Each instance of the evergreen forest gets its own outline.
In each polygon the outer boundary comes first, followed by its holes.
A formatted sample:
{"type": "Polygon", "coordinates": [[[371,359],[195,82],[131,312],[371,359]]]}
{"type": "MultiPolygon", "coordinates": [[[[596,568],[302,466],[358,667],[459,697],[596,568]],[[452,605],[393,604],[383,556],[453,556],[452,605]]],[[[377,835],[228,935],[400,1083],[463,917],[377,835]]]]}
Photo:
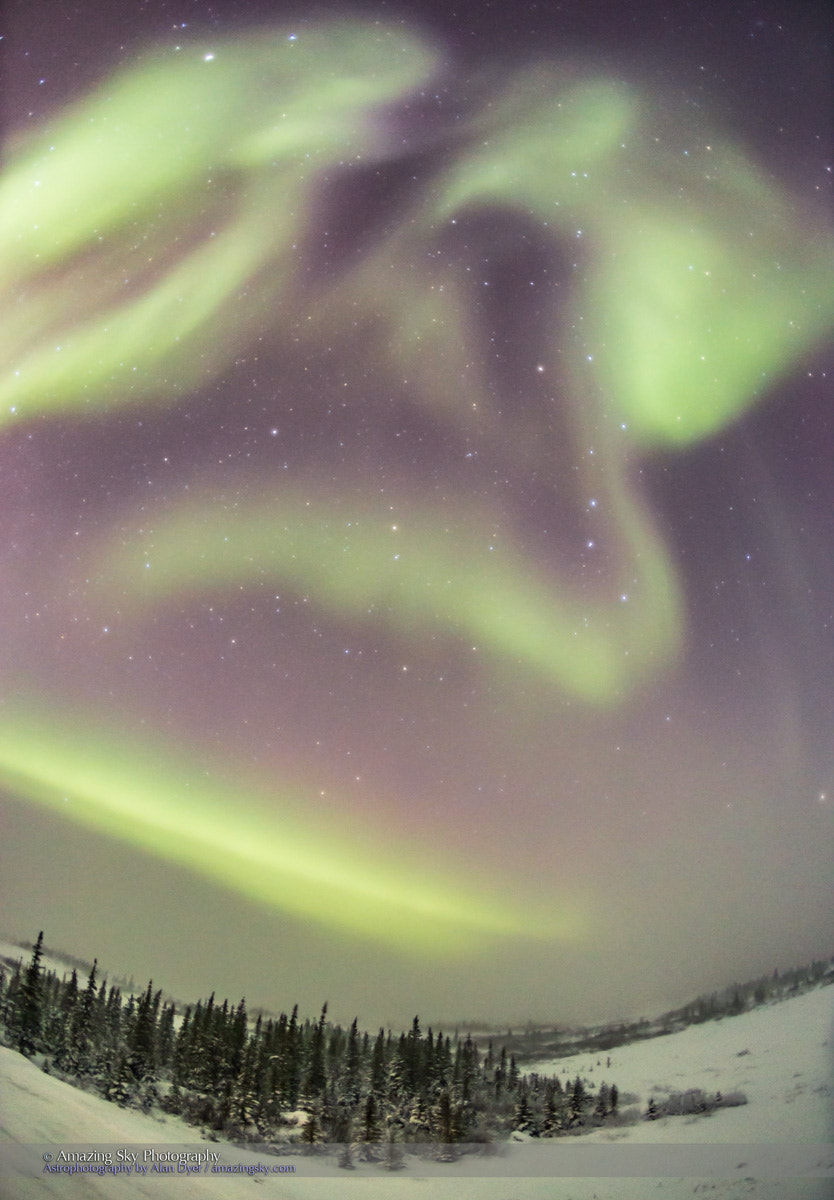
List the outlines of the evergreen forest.
{"type": "MultiPolygon", "coordinates": [[[[178,1115],[210,1137],[273,1145],[283,1153],[294,1144],[312,1154],[318,1146],[342,1146],[341,1166],[352,1167],[354,1158],[398,1166],[404,1144],[430,1144],[436,1157],[448,1160],[500,1140],[573,1136],[604,1124],[615,1125],[658,1116],[651,1107],[642,1115],[604,1074],[607,1063],[603,1047],[626,1041],[624,1025],[570,1036],[571,1047],[600,1051],[596,1079],[521,1072],[514,1049],[543,1053],[540,1031],[528,1030],[526,1038],[508,1031],[506,1044],[424,1028],[416,1015],[406,1032],[361,1032],[355,1019],[348,1029],[328,1021],[326,1003],[317,1019],[300,1019],[296,1005],[289,1014],[249,1016],[245,1001],[218,1003],[213,995],[181,1010],[152,985],[128,995],[99,975],[96,961],[82,983],[76,969],[59,974],[43,967],[43,932],[33,946],[29,965],[7,963],[0,971],[0,1041],[38,1062],[43,1070],[123,1106],[178,1115]]],[[[834,978],[834,960],[711,995],[675,1012],[675,1022],[728,1015],[834,978]]],[[[680,1111],[707,1111],[745,1099],[688,1093],[680,1111]]],[[[661,1019],[660,1028],[629,1027],[633,1037],[667,1031],[668,1021],[661,1019]]]]}

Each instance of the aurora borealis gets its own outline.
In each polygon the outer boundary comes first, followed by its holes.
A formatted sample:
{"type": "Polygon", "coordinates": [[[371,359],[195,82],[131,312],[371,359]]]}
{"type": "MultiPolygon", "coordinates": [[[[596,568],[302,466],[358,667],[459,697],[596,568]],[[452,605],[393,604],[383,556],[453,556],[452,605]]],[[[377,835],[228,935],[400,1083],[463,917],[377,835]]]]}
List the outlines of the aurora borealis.
{"type": "MultiPolygon", "coordinates": [[[[394,1020],[403,1003],[436,1017],[608,1018],[829,950],[832,756],[830,331],[834,322],[830,144],[813,122],[826,87],[812,71],[805,96],[775,75],[762,108],[795,134],[775,143],[768,121],[737,109],[762,64],[822,46],[812,17],[735,17],[751,63],[728,80],[681,15],[666,52],[675,80],[593,22],[600,5],[553,8],[542,40],[533,16],[516,53],[472,11],[473,46],[462,49],[447,19],[428,9],[400,22],[369,5],[351,16],[266,20],[261,5],[184,5],[181,17],[159,0],[118,51],[69,52],[17,11],[6,34],[8,137],[0,185],[0,251],[4,260],[0,453],[6,483],[3,562],[4,909],[21,937],[37,926],[74,953],[106,953],[115,969],[170,969],[180,994],[225,977],[258,1004],[320,1003],[322,991],[369,1021],[394,1020]],[[50,101],[29,108],[31,54],[55,65],[50,101]],[[582,53],[559,48],[566,23],[581,26],[582,53]],[[594,994],[615,973],[614,995],[594,994]]],[[[80,46],[99,6],[91,2],[72,18],[80,46]]],[[[656,32],[655,5],[625,5],[656,32]]]]}

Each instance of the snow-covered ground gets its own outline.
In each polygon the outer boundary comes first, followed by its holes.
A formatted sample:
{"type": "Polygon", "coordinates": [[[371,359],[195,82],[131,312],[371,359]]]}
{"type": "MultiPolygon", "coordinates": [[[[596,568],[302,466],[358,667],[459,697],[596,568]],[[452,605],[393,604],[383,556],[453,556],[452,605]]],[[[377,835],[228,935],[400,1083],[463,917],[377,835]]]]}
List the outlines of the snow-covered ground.
{"type": "Polygon", "coordinates": [[[201,1142],[198,1148],[220,1154],[222,1165],[271,1168],[269,1174],[213,1174],[204,1166],[200,1174],[43,1175],[43,1154],[84,1146],[108,1147],[115,1162],[120,1147],[141,1155],[148,1148],[196,1147],[197,1132],[174,1117],[163,1120],[119,1108],[42,1073],[35,1065],[9,1050],[0,1050],[0,1198],[16,1200],[54,1196],[66,1200],[98,1200],[110,1197],[176,1197],[180,1200],[251,1195],[253,1187],[288,1200],[612,1200],[832,1200],[834,1179],[809,1174],[818,1163],[834,1171],[832,1140],[832,1072],[834,989],[825,988],[743,1015],[613,1051],[611,1069],[596,1066],[599,1055],[581,1055],[536,1066],[540,1070],[616,1081],[622,1092],[635,1092],[644,1108],[650,1094],[659,1099],[670,1090],[745,1091],[749,1105],[715,1112],[710,1118],[667,1118],[548,1144],[507,1146],[494,1159],[465,1158],[450,1166],[408,1157],[406,1169],[394,1174],[370,1164],[351,1172],[340,1169],[334,1159],[277,1158],[221,1143],[201,1142]],[[806,1177],[777,1177],[799,1163],[806,1177]],[[293,1165],[296,1173],[271,1172],[272,1166],[293,1165]],[[581,1176],[583,1154],[594,1174],[581,1176]]]}
{"type": "Polygon", "coordinates": [[[611,1132],[601,1129],[587,1136],[597,1143],[620,1137],[632,1143],[681,1142],[688,1121],[698,1141],[726,1143],[824,1143],[834,1141],[834,987],[826,987],[737,1016],[690,1027],[678,1033],[610,1050],[611,1068],[606,1067],[607,1054],[581,1054],[534,1064],[536,1070],[545,1075],[559,1074],[573,1080],[577,1074],[597,1083],[615,1081],[620,1091],[638,1095],[642,1112],[652,1096],[659,1102],[671,1093],[696,1088],[708,1093],[741,1091],[749,1098],[746,1106],[720,1109],[708,1118],[669,1117],[611,1132]]]}

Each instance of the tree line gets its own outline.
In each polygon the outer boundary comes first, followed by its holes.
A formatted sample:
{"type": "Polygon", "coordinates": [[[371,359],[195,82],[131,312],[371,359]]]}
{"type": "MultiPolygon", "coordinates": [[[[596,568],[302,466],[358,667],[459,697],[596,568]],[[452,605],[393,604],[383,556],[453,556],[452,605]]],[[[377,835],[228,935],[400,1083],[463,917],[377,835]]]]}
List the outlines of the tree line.
{"type": "Polygon", "coordinates": [[[507,1031],[506,1045],[527,1062],[586,1053],[606,1055],[617,1047],[681,1031],[691,1025],[737,1016],[762,1005],[781,1001],[817,987],[834,984],[834,958],[820,960],[755,978],[743,983],[734,983],[720,990],[702,994],[681,1007],[665,1012],[652,1020],[644,1018],[630,1022],[619,1022],[591,1029],[563,1030],[531,1026],[519,1032],[507,1031]]]}
{"type": "Polygon", "coordinates": [[[522,1073],[506,1047],[479,1047],[471,1036],[423,1030],[416,1016],[409,1031],[395,1035],[381,1028],[375,1036],[359,1030],[356,1019],[348,1029],[328,1021],[326,1003],[317,1020],[300,1020],[296,1005],[289,1015],[248,1017],[245,1001],[218,1003],[213,995],[179,1011],[151,982],[140,993],[123,996],[119,988],[99,978],[97,961],[82,984],[75,969],[63,978],[43,968],[43,933],[37,938],[29,964],[0,974],[0,1015],[6,1044],[39,1062],[51,1074],[96,1091],[109,1101],[150,1111],[154,1106],[223,1137],[262,1142],[339,1143],[366,1159],[382,1158],[393,1143],[434,1143],[445,1157],[455,1157],[456,1147],[505,1139],[514,1132],[546,1138],[568,1135],[620,1118],[617,1084],[522,1073]]]}
{"type": "MultiPolygon", "coordinates": [[[[215,1137],[263,1143],[344,1146],[341,1165],[351,1167],[353,1156],[399,1166],[396,1150],[403,1143],[433,1143],[438,1157],[453,1158],[464,1145],[475,1146],[516,1136],[546,1138],[576,1135],[590,1128],[713,1110],[747,1102],[741,1093],[711,1095],[692,1088],[658,1103],[653,1096],[642,1114],[612,1081],[520,1071],[513,1049],[522,1049],[511,1030],[502,1045],[421,1028],[419,1017],[399,1036],[380,1028],[376,1036],[359,1030],[356,1018],[348,1029],[328,1021],[325,1003],[317,1020],[300,1019],[297,1004],[289,1015],[249,1017],[244,999],[235,1005],[210,997],[180,1010],[151,982],[125,996],[119,987],[100,978],[96,960],[82,984],[76,968],[62,976],[43,967],[43,932],[39,934],[28,965],[0,966],[0,1041],[38,1062],[42,1069],[121,1105],[176,1114],[215,1137]]],[[[654,1020],[570,1034],[559,1040],[558,1053],[593,1052],[727,1016],[834,981],[833,958],[758,979],[703,996],[654,1020]]],[[[611,1066],[604,1052],[596,1064],[604,1070],[611,1066]]],[[[531,1056],[543,1054],[538,1043],[531,1056]]]]}

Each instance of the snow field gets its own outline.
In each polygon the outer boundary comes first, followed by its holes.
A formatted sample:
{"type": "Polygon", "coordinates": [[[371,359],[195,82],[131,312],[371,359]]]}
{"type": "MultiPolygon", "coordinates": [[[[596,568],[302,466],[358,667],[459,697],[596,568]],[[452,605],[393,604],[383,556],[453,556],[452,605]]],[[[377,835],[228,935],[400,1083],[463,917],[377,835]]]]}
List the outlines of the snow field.
{"type": "MultiPolygon", "coordinates": [[[[302,1156],[276,1158],[225,1143],[203,1142],[204,1147],[221,1153],[224,1164],[293,1163],[296,1174],[222,1175],[47,1175],[26,1144],[47,1144],[56,1149],[84,1144],[134,1148],[195,1145],[200,1132],[174,1117],[160,1118],[121,1108],[43,1073],[36,1065],[8,1049],[0,1048],[0,1199],[5,1200],[125,1200],[175,1197],[179,1200],[279,1196],[289,1200],[525,1200],[834,1200],[834,1178],[756,1178],[755,1148],[777,1144],[832,1142],[833,988],[821,988],[792,999],[731,1018],[611,1051],[611,1068],[605,1069],[605,1056],[583,1054],[533,1065],[544,1075],[557,1071],[571,1079],[578,1073],[597,1083],[616,1081],[622,1093],[637,1093],[643,1110],[650,1094],[660,1099],[670,1091],[700,1086],[705,1092],[743,1090],[750,1101],[745,1107],[719,1110],[710,1117],[670,1117],[613,1130],[598,1129],[578,1140],[559,1141],[554,1148],[598,1144],[739,1145],[748,1163],[731,1178],[490,1177],[490,1162],[468,1157],[449,1165],[407,1157],[407,1168],[394,1174],[365,1163],[352,1172],[338,1168],[334,1157],[309,1161],[302,1156]],[[27,1154],[21,1171],[20,1154],[27,1154]]],[[[525,1146],[510,1145],[495,1159],[494,1170],[524,1169],[525,1146]]],[[[826,1161],[834,1162],[834,1146],[826,1161]]]]}

